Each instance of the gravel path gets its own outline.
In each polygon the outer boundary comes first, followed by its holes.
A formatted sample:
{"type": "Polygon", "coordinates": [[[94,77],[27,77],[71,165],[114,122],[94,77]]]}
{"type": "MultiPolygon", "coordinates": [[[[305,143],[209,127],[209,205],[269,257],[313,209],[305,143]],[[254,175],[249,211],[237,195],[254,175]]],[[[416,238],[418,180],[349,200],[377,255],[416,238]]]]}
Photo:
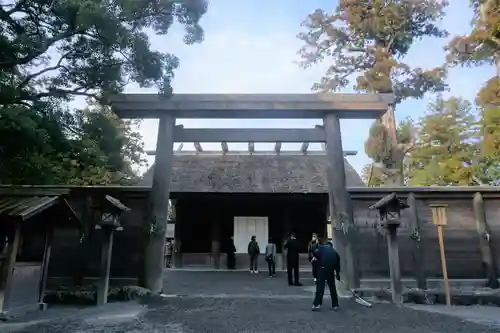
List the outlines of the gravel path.
{"type": "MultiPolygon", "coordinates": [[[[362,307],[347,299],[341,300],[341,311],[333,312],[326,308],[319,312],[311,312],[311,287],[288,287],[283,276],[272,279],[235,272],[221,273],[206,273],[170,272],[165,275],[165,292],[172,295],[168,297],[151,299],[145,306],[134,303],[110,304],[104,307],[80,310],[57,317],[57,309],[50,310],[36,318],[30,318],[32,324],[20,323],[0,325],[0,332],[39,333],[116,333],[120,332],[139,333],[196,333],[200,332],[235,333],[241,332],[272,333],[316,332],[369,333],[381,332],[388,333],[418,333],[500,332],[497,328],[461,321],[456,318],[440,314],[414,310],[406,307],[397,307],[387,304],[375,304],[373,309],[362,307]],[[48,320],[37,323],[36,320],[48,320]]],[[[325,299],[325,305],[329,303],[329,299],[325,299]]]]}

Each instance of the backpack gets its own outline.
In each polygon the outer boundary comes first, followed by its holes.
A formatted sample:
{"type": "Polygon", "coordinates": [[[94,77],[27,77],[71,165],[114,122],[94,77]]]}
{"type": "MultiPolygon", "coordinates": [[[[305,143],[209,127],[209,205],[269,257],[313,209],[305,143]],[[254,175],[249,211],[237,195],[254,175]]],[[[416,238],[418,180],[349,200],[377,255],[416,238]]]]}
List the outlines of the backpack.
{"type": "Polygon", "coordinates": [[[248,250],[249,254],[259,254],[259,250],[258,243],[255,241],[251,241],[249,245],[248,250]]]}

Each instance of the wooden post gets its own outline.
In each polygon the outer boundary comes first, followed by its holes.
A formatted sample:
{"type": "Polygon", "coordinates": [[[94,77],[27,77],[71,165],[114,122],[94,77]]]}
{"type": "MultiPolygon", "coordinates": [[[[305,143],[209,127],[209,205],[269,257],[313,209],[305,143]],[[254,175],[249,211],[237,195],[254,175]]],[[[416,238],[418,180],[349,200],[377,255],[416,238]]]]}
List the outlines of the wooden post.
{"type": "Polygon", "coordinates": [[[211,251],[211,255],[214,269],[219,269],[220,267],[220,232],[221,227],[220,214],[219,215],[217,211],[212,214],[213,219],[212,222],[212,236],[211,251]]]}
{"type": "Polygon", "coordinates": [[[173,263],[175,268],[181,268],[183,263],[182,254],[181,240],[182,218],[182,208],[179,204],[179,200],[176,203],[176,217],[174,229],[173,263]]]}
{"type": "Polygon", "coordinates": [[[447,221],[446,210],[447,205],[443,204],[431,204],[433,222],[437,227],[440,252],[442,266],[442,270],[446,301],[447,306],[451,306],[451,299],[449,285],[447,270],[446,259],[444,247],[444,243],[443,226],[447,225],[447,221]]]}
{"type": "Polygon", "coordinates": [[[107,299],[109,286],[110,270],[111,259],[112,253],[113,237],[114,231],[107,228],[102,229],[103,234],[103,238],[101,250],[100,275],[100,279],[98,287],[97,296],[97,305],[102,305],[107,303],[107,299]]]}
{"type": "Polygon", "coordinates": [[[391,281],[392,299],[393,303],[398,304],[402,304],[402,288],[400,268],[399,255],[397,235],[397,229],[398,226],[394,225],[394,226],[389,225],[387,228],[388,253],[389,261],[390,273],[391,281]]]}
{"type": "Polygon", "coordinates": [[[16,222],[13,232],[9,235],[8,240],[7,254],[6,259],[2,268],[3,271],[1,275],[2,281],[0,281],[0,313],[4,313],[5,309],[5,298],[7,290],[10,287],[12,278],[21,237],[21,222],[16,222]]]}
{"type": "Polygon", "coordinates": [[[418,209],[417,204],[414,193],[410,193],[408,197],[409,213],[409,224],[412,232],[411,237],[413,241],[412,257],[413,263],[413,273],[415,278],[417,282],[417,287],[420,289],[427,289],[426,281],[423,251],[423,249],[421,246],[421,236],[420,223],[418,215],[418,209]]]}
{"type": "Polygon", "coordinates": [[[323,233],[323,237],[327,239],[330,239],[329,234],[330,229],[331,231],[331,220],[329,208],[329,207],[328,203],[326,206],[325,217],[325,221],[323,233]]]}
{"type": "Polygon", "coordinates": [[[282,269],[285,270],[287,269],[287,256],[286,251],[284,248],[285,243],[290,235],[291,231],[290,219],[289,212],[287,208],[285,208],[283,212],[283,230],[284,232],[282,240],[282,269]]]}
{"type": "Polygon", "coordinates": [[[162,292],[163,285],[164,252],[168,215],[169,189],[170,185],[174,138],[175,119],[173,115],[169,113],[161,114],[159,121],[156,150],[155,162],[149,208],[147,212],[146,219],[149,231],[149,239],[146,251],[145,262],[145,287],[152,291],[153,295],[162,292]]]}
{"type": "Polygon", "coordinates": [[[483,268],[488,281],[488,287],[495,289],[499,288],[498,276],[496,272],[496,267],[492,249],[491,250],[490,235],[490,231],[487,223],[483,198],[480,192],[477,192],[473,199],[473,207],[476,224],[476,229],[479,236],[479,244],[481,253],[483,268]]]}
{"type": "Polygon", "coordinates": [[[326,150],[328,158],[327,178],[328,180],[329,205],[332,218],[332,243],[337,250],[345,267],[342,271],[348,288],[355,288],[359,287],[359,277],[355,250],[356,238],[356,233],[350,200],[346,185],[346,178],[344,158],[342,147],[341,130],[338,116],[334,113],[326,113],[323,120],[326,139],[326,150]]]}
{"type": "Polygon", "coordinates": [[[47,306],[44,300],[45,293],[48,277],[48,272],[50,261],[52,244],[53,236],[54,231],[53,226],[50,226],[48,230],[46,230],[44,250],[39,283],[38,305],[40,310],[46,310],[47,306]]]}

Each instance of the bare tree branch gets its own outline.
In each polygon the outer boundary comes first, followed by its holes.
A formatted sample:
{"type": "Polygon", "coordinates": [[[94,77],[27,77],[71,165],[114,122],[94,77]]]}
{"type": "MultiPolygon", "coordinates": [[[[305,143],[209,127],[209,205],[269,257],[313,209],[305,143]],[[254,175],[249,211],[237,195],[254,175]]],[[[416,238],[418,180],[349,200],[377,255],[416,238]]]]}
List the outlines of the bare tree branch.
{"type": "Polygon", "coordinates": [[[18,85],[17,89],[21,89],[25,86],[32,80],[35,78],[48,72],[56,70],[60,68],[63,68],[62,64],[63,60],[73,53],[73,51],[69,51],[61,56],[56,65],[49,67],[46,68],[38,72],[27,75],[25,79],[18,85]]]}

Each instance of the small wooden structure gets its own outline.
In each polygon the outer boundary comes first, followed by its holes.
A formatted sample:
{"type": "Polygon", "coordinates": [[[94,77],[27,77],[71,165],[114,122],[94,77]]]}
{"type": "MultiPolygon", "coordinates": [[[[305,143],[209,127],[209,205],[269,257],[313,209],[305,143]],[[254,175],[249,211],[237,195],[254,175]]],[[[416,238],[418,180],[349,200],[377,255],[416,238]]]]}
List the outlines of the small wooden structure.
{"type": "Polygon", "coordinates": [[[401,275],[399,257],[399,253],[397,235],[397,230],[401,223],[401,210],[410,207],[405,201],[397,198],[396,193],[393,193],[386,196],[370,207],[370,209],[377,209],[379,214],[380,223],[387,231],[388,252],[391,282],[392,301],[397,304],[402,304],[402,290],[401,275]]]}
{"type": "Polygon", "coordinates": [[[117,199],[108,195],[98,197],[94,197],[92,201],[94,213],[98,215],[98,219],[99,223],[95,225],[95,229],[102,230],[101,258],[100,265],[100,279],[97,292],[97,305],[102,305],[107,303],[107,299],[109,286],[110,271],[114,232],[124,230],[120,222],[121,213],[130,211],[130,209],[124,205],[117,199]]]}
{"type": "Polygon", "coordinates": [[[81,227],[80,221],[73,210],[64,197],[70,191],[66,190],[30,190],[19,191],[15,190],[5,191],[0,191],[0,247],[1,253],[0,260],[0,313],[4,313],[6,294],[12,290],[13,275],[16,259],[23,236],[22,231],[23,225],[29,220],[50,209],[58,209],[58,217],[50,220],[42,220],[45,237],[43,256],[40,273],[37,298],[40,310],[46,309],[46,304],[44,303],[45,289],[47,282],[54,228],[61,227],[81,227]]]}
{"type": "Polygon", "coordinates": [[[447,204],[437,203],[439,204],[431,204],[432,216],[432,221],[434,225],[436,225],[438,233],[438,237],[440,252],[443,278],[444,282],[444,286],[446,301],[447,306],[451,306],[451,300],[447,268],[445,251],[444,248],[444,241],[443,226],[447,225],[447,204]]]}

